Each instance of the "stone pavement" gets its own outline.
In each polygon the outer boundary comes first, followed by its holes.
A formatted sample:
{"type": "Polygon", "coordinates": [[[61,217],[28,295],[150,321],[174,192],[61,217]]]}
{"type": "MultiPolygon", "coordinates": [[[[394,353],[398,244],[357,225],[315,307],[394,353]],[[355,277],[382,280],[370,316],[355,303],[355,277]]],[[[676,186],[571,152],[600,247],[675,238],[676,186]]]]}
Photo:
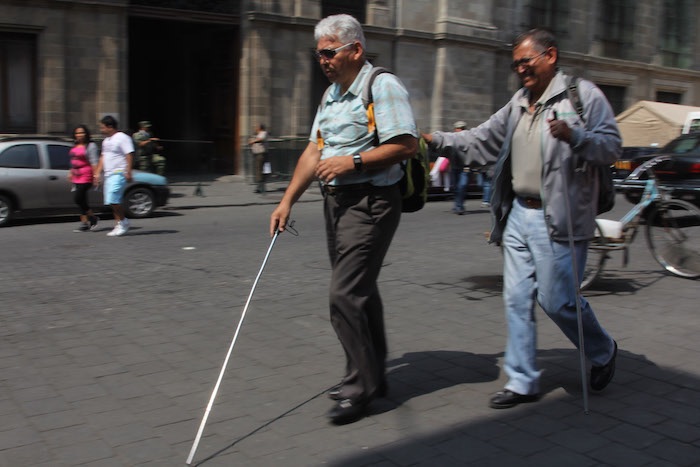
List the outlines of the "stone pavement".
{"type": "MultiPolygon", "coordinates": [[[[328,269],[318,189],[312,186],[292,212],[300,235],[280,235],[252,300],[193,464],[205,466],[453,466],[462,465],[491,466],[686,466],[700,465],[700,331],[698,282],[669,276],[652,260],[640,234],[626,269],[618,256],[613,257],[601,282],[587,294],[601,321],[620,344],[617,376],[606,392],[589,395],[590,413],[584,415],[577,352],[541,311],[537,310],[543,400],[502,411],[487,408],[488,397],[503,386],[502,360],[505,337],[501,296],[501,259],[498,249],[483,242],[490,216],[469,200],[467,216],[450,215],[450,202],[431,202],[421,212],[404,216],[380,278],[390,347],[388,366],[389,397],[372,403],[370,417],[340,428],[328,424],[324,416],[332,403],[322,394],[342,376],[342,351],[327,319],[328,269]]],[[[130,235],[117,239],[98,234],[72,234],[72,223],[48,221],[23,224],[0,230],[3,246],[0,291],[0,466],[183,466],[270,238],[265,231],[270,210],[281,197],[285,182],[270,183],[271,193],[260,197],[240,177],[204,177],[172,179],[172,203],[152,219],[136,220],[130,235]]],[[[629,206],[621,200],[611,216],[621,216],[629,206]]]]}

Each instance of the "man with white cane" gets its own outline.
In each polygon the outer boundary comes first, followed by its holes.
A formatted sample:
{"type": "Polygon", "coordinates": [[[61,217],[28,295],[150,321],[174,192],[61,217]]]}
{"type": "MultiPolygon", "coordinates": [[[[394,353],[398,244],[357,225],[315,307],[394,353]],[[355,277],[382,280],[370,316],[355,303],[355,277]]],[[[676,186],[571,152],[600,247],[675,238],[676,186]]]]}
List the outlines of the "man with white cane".
{"type": "Polygon", "coordinates": [[[508,378],[505,388],[490,399],[490,407],[500,409],[538,400],[540,396],[540,374],[536,362],[536,334],[535,305],[536,301],[591,363],[590,387],[597,391],[604,389],[613,378],[618,345],[599,323],[589,303],[579,295],[579,283],[585,264],[588,242],[593,237],[597,211],[598,183],[595,166],[611,165],[621,154],[621,138],[610,106],[602,92],[591,82],[581,79],[578,89],[584,112],[580,117],[567,94],[567,76],[557,68],[558,50],[553,33],[543,29],[533,29],[517,37],[513,44],[511,67],[524,84],[508,103],[478,127],[457,133],[438,132],[423,136],[434,148],[455,148],[470,166],[495,162],[491,208],[495,220],[489,241],[502,244],[504,259],[504,297],[508,334],[503,368],[508,378]]]}
{"type": "Polygon", "coordinates": [[[344,377],[327,395],[336,402],[327,415],[336,424],[350,423],[364,416],[371,401],[386,394],[385,365],[387,350],[382,303],[377,282],[382,264],[400,220],[402,199],[398,183],[403,175],[400,163],[416,153],[418,135],[406,89],[392,73],[377,75],[372,86],[375,131],[370,131],[368,112],[362,102],[362,95],[373,66],[366,59],[365,39],[360,23],[348,14],[328,16],[316,25],[314,35],[316,42],[315,56],[322,70],[331,83],[320,104],[312,127],[309,143],[300,157],[285,195],[271,215],[269,232],[284,231],[293,205],[315,179],[322,183],[328,249],[332,270],[329,299],[331,322],[345,353],[344,377]]]}

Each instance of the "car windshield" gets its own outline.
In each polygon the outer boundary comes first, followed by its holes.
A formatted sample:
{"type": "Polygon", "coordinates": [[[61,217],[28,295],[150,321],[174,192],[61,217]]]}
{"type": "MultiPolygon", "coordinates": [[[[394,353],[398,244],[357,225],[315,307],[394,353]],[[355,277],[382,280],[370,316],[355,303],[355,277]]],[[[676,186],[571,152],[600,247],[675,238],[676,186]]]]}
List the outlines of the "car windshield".
{"type": "Polygon", "coordinates": [[[681,154],[700,154],[700,135],[684,138],[680,138],[670,143],[666,146],[662,152],[666,153],[681,154]]]}

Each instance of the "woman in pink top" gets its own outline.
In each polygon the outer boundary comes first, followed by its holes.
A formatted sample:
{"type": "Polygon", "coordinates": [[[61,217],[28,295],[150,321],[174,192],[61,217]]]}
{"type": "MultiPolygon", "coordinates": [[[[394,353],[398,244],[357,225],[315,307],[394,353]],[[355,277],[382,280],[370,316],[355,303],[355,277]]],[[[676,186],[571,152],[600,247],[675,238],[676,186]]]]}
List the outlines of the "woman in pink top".
{"type": "Polygon", "coordinates": [[[99,151],[97,145],[91,141],[91,137],[88,128],[84,125],[80,125],[74,129],[74,134],[75,146],[70,150],[71,162],[71,170],[68,177],[70,182],[72,182],[72,190],[74,194],[74,199],[80,210],[80,215],[81,225],[74,230],[77,232],[85,232],[90,230],[94,230],[98,222],[98,217],[93,212],[88,203],[88,193],[93,184],[93,175],[98,163],[99,157],[99,151]]]}

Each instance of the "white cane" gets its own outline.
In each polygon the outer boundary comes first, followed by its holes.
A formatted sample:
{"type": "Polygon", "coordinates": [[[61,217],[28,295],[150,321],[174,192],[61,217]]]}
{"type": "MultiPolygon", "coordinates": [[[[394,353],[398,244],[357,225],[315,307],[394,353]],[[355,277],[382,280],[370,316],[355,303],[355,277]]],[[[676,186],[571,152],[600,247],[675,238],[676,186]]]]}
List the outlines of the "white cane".
{"type": "Polygon", "coordinates": [[[577,316],[577,320],[579,343],[579,351],[581,374],[583,398],[584,410],[585,415],[589,413],[588,402],[588,388],[586,370],[583,328],[580,294],[580,285],[575,247],[573,237],[573,227],[569,197],[568,182],[566,173],[562,171],[565,205],[567,217],[568,242],[572,261],[574,289],[576,295],[575,299],[577,316]]]}
{"type": "Polygon", "coordinates": [[[260,269],[256,277],[240,318],[234,335],[217,381],[207,406],[192,447],[186,462],[187,465],[191,465],[194,456],[205,427],[209,415],[225,372],[229,359],[231,355],[249,305],[259,279],[260,278],[275,242],[279,234],[279,230],[276,229],[260,269]]]}

